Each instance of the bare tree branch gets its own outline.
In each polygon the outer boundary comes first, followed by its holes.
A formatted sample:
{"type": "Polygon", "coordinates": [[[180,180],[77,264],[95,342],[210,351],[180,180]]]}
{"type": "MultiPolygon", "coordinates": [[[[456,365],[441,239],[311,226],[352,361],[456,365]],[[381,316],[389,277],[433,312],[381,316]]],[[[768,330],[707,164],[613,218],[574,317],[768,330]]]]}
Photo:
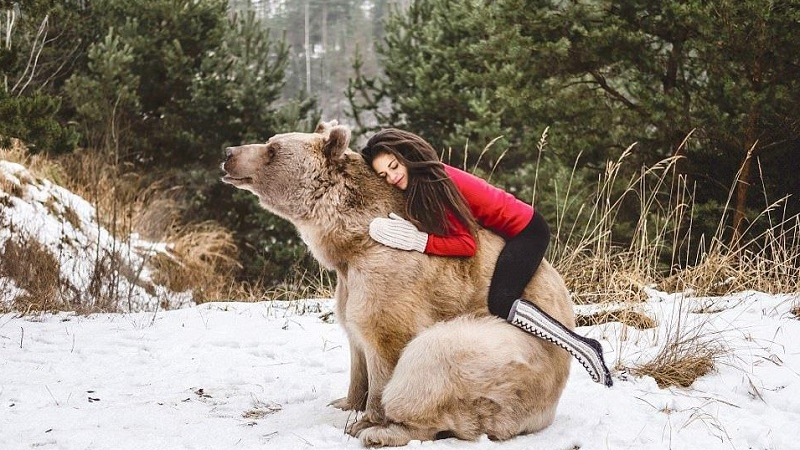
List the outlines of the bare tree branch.
{"type": "Polygon", "coordinates": [[[10,93],[16,93],[17,96],[21,96],[24,91],[33,79],[38,61],[45,44],[47,33],[46,29],[49,19],[49,14],[45,16],[40,25],[33,43],[27,64],[20,78],[11,90],[10,93]],[[25,78],[27,74],[28,77],[23,86],[18,90],[17,90],[20,84],[25,78]]]}
{"type": "Polygon", "coordinates": [[[627,98],[621,93],[609,85],[606,79],[596,71],[591,71],[589,72],[597,83],[601,86],[603,90],[610,94],[613,97],[619,100],[624,104],[630,108],[637,111],[640,107],[627,98]]]}
{"type": "Polygon", "coordinates": [[[16,20],[16,12],[12,9],[6,10],[6,26],[5,41],[4,45],[7,50],[11,48],[11,34],[15,24],[16,20]]]}

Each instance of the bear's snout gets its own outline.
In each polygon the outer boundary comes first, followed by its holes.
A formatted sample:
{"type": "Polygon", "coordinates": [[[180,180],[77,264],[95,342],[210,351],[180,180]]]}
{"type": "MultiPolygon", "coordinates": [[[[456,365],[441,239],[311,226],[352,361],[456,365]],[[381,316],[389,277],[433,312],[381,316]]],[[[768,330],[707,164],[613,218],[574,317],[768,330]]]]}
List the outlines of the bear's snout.
{"type": "Polygon", "coordinates": [[[229,161],[233,156],[235,152],[236,148],[237,147],[227,147],[225,150],[225,161],[229,161]]]}
{"type": "Polygon", "coordinates": [[[248,180],[250,171],[249,170],[246,161],[242,161],[241,154],[242,147],[227,147],[224,152],[225,154],[225,159],[220,165],[221,168],[225,175],[221,180],[225,182],[234,185],[238,185],[242,182],[248,180]]]}

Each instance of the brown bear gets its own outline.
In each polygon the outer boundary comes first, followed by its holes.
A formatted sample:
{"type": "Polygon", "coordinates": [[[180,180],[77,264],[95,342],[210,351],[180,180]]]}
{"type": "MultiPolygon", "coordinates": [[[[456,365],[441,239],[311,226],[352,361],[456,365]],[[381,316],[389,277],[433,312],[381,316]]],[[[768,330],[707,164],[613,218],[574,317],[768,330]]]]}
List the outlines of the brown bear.
{"type": "MultiPolygon", "coordinates": [[[[350,383],[347,396],[331,403],[338,408],[365,412],[347,431],[367,446],[400,446],[412,440],[433,440],[440,432],[473,441],[483,434],[499,440],[540,430],[552,424],[561,394],[568,377],[571,359],[566,351],[528,334],[489,314],[487,303],[489,282],[503,239],[487,230],[478,230],[476,255],[470,258],[444,258],[390,248],[373,241],[367,232],[372,219],[404,211],[402,193],[379,178],[357,153],[349,150],[350,129],[335,122],[321,123],[313,133],[276,134],[266,143],[227,148],[223,182],[255,193],[264,208],[292,222],[316,259],[325,267],[336,272],[336,316],[349,340],[351,355],[350,383]]],[[[544,260],[523,295],[572,330],[575,326],[572,300],[560,274],[544,260]]]]}

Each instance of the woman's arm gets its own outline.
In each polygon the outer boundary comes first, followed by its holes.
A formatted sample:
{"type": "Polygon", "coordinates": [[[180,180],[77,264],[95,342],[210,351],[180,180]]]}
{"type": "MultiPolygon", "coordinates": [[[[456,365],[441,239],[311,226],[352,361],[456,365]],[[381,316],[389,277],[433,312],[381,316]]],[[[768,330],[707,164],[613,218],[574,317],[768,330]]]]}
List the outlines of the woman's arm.
{"type": "Polygon", "coordinates": [[[476,252],[476,244],[475,239],[466,227],[453,216],[451,219],[451,234],[447,236],[429,234],[427,244],[424,253],[438,256],[459,257],[472,257],[476,252]]]}
{"type": "Polygon", "coordinates": [[[464,225],[453,216],[449,214],[451,234],[444,236],[429,234],[417,229],[413,223],[391,212],[388,218],[374,218],[369,227],[369,233],[372,238],[384,245],[403,250],[413,250],[437,256],[464,257],[474,256],[476,250],[475,239],[464,225]]]}

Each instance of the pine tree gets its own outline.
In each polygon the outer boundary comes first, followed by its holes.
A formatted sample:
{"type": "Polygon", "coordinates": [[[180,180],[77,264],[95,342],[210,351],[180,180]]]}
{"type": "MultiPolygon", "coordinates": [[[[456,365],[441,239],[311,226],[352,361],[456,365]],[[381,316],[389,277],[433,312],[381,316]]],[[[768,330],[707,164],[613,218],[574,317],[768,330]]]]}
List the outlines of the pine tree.
{"type": "MultiPolygon", "coordinates": [[[[800,169],[797,155],[800,136],[798,122],[800,42],[793,38],[800,30],[800,2],[794,0],[778,3],[769,0],[650,2],[645,0],[556,2],[545,0],[452,1],[448,0],[415,0],[406,11],[395,13],[385,24],[386,38],[378,50],[384,70],[378,77],[354,76],[349,93],[354,117],[376,116],[378,126],[403,126],[424,136],[438,148],[452,148],[460,161],[465,142],[480,149],[498,135],[504,135],[497,152],[508,150],[498,169],[513,176],[504,182],[524,189],[534,164],[539,133],[549,126],[552,171],[571,166],[580,156],[579,167],[600,172],[606,160],[615,158],[632,143],[636,143],[627,170],[634,171],[682,151],[684,159],[679,168],[697,187],[697,202],[724,206],[730,187],[735,184],[733,238],[742,231],[745,218],[764,207],[764,201],[754,202],[755,197],[774,199],[800,192],[797,182],[781,173],[779,166],[800,169]],[[764,185],[765,195],[754,196],[750,191],[764,185]],[[694,129],[689,145],[679,146],[694,129]]],[[[490,151],[481,162],[485,170],[500,158],[490,151]]],[[[800,202],[790,198],[789,212],[800,212],[800,202]]]]}
{"type": "Polygon", "coordinates": [[[23,10],[17,2],[4,2],[0,8],[3,19],[0,23],[0,146],[8,145],[12,137],[24,140],[31,152],[50,152],[63,153],[73,149],[77,141],[77,136],[74,131],[59,122],[58,115],[62,107],[61,99],[44,86],[48,82],[53,83],[59,72],[52,56],[55,45],[52,39],[47,39],[53,23],[60,22],[67,14],[62,6],[51,8],[53,1],[33,0],[26,3],[23,10]]]}

